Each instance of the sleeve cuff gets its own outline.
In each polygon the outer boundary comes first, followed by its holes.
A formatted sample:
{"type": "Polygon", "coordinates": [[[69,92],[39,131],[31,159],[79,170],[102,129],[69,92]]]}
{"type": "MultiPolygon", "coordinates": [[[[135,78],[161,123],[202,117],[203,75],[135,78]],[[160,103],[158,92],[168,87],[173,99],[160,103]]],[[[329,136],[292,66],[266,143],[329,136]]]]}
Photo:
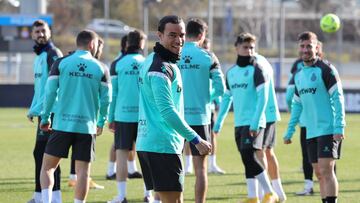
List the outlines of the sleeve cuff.
{"type": "Polygon", "coordinates": [[[194,138],[189,142],[192,143],[194,145],[196,145],[200,143],[200,141],[201,137],[198,135],[196,135],[195,138],[194,138]]]}

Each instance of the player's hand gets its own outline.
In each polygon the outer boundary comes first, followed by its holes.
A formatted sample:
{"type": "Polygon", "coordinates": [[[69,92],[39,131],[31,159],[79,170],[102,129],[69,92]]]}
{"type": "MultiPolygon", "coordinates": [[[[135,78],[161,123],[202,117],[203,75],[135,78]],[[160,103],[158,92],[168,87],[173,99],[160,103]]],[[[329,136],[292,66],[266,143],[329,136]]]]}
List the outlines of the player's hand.
{"type": "Polygon", "coordinates": [[[202,139],[199,140],[201,141],[197,144],[195,146],[199,152],[201,156],[202,155],[206,155],[211,153],[212,149],[212,147],[210,143],[202,139]]]}
{"type": "Polygon", "coordinates": [[[110,122],[108,125],[109,131],[113,133],[115,132],[115,122],[110,122]]]}
{"type": "Polygon", "coordinates": [[[33,123],[34,121],[33,120],[33,116],[29,114],[28,113],[27,117],[29,121],[33,123]]]}
{"type": "Polygon", "coordinates": [[[250,130],[249,133],[251,137],[256,137],[258,134],[258,132],[253,130],[250,130]]]}
{"type": "Polygon", "coordinates": [[[284,144],[291,144],[292,143],[291,139],[284,139],[284,144]]]}
{"type": "Polygon", "coordinates": [[[97,129],[96,136],[100,136],[102,133],[103,132],[103,128],[98,126],[97,125],[97,129]]]}
{"type": "Polygon", "coordinates": [[[47,123],[43,124],[40,123],[40,127],[39,125],[40,130],[44,131],[45,132],[51,132],[52,129],[50,127],[51,123],[47,123]]]}
{"type": "Polygon", "coordinates": [[[345,137],[343,134],[335,134],[334,133],[333,138],[335,141],[340,141],[346,138],[345,137]]]}

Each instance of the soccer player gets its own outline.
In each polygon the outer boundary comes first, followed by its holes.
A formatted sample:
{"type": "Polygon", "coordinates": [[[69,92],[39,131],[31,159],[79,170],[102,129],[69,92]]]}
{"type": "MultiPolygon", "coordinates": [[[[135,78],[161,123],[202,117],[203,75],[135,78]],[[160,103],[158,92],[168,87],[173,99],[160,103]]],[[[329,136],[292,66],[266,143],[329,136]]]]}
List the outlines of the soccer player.
{"type": "MultiPolygon", "coordinates": [[[[212,129],[216,120],[219,106],[221,99],[221,97],[214,97],[216,98],[211,98],[211,114],[210,129],[211,131],[210,138],[212,146],[212,151],[210,155],[208,157],[208,172],[210,173],[221,174],[225,174],[226,172],[217,165],[216,158],[217,140],[216,136],[217,138],[218,135],[212,131],[212,129]]],[[[205,38],[201,46],[203,48],[208,51],[212,50],[211,49],[211,43],[209,38],[205,38]]]]}
{"type": "MultiPolygon", "coordinates": [[[[178,64],[181,74],[183,86],[185,116],[185,120],[196,133],[200,135],[202,139],[206,140],[210,138],[211,100],[212,98],[216,98],[223,95],[224,91],[224,80],[219,61],[214,54],[200,47],[205,38],[207,30],[207,25],[202,19],[190,19],[186,26],[186,41],[181,53],[181,58],[178,64]]],[[[194,145],[190,145],[196,177],[195,184],[195,202],[200,203],[205,202],[207,189],[207,164],[206,155],[201,155],[194,145]]]]}
{"type": "MultiPolygon", "coordinates": [[[[146,38],[146,36],[142,31],[136,30],[130,32],[127,37],[127,50],[125,55],[123,55],[114,61],[111,66],[110,72],[113,90],[112,97],[112,102],[110,106],[109,117],[109,128],[116,133],[114,135],[114,140],[116,152],[116,164],[117,168],[116,172],[116,176],[118,192],[118,196],[110,202],[127,202],[126,195],[126,180],[128,176],[127,164],[127,160],[130,152],[133,148],[137,135],[139,101],[138,78],[139,73],[145,59],[142,54],[146,38]]],[[[151,194],[149,191],[145,196],[146,202],[150,202],[151,194]]]]}
{"type": "Polygon", "coordinates": [[[306,128],[306,145],[309,157],[320,185],[320,191],[322,202],[333,203],[337,201],[338,191],[338,182],[334,170],[335,160],[340,158],[341,143],[344,138],[345,116],[343,92],[341,82],[337,71],[333,65],[317,56],[318,42],[316,34],[312,32],[307,31],[300,34],[298,38],[299,51],[303,64],[303,68],[294,75],[289,84],[294,84],[295,88],[295,92],[291,107],[291,117],[288,124],[288,129],[284,136],[284,144],[290,144],[296,125],[299,121],[300,115],[302,114],[306,128]]]}
{"type": "MultiPolygon", "coordinates": [[[[302,156],[302,169],[304,176],[304,189],[301,191],[295,193],[296,195],[303,196],[312,195],[314,194],[313,187],[314,184],[313,179],[313,169],[308,157],[306,147],[306,128],[303,123],[303,116],[300,116],[299,122],[300,130],[300,140],[302,156]]],[[[294,84],[290,84],[290,82],[294,74],[298,71],[300,71],[303,66],[302,58],[298,58],[293,64],[290,73],[289,78],[288,85],[286,89],[286,100],[289,112],[291,112],[291,106],[293,97],[295,92],[295,88],[294,84]]],[[[322,44],[319,40],[318,42],[317,55],[322,59],[323,57],[322,48],[322,44]]]]}
{"type": "Polygon", "coordinates": [[[185,121],[183,117],[183,88],[180,71],[176,63],[180,59],[180,55],[185,39],[185,25],[182,19],[177,16],[165,16],[159,22],[157,34],[160,40],[155,44],[154,51],[145,60],[143,67],[140,71],[139,80],[140,93],[138,134],[136,146],[147,190],[154,189],[160,196],[161,202],[166,203],[183,202],[183,198],[182,194],[184,181],[184,173],[182,169],[181,155],[184,144],[184,138],[188,141],[195,145],[201,155],[208,154],[211,152],[211,145],[200,137],[185,121]]]}
{"type": "Polygon", "coordinates": [[[111,102],[111,88],[109,70],[93,57],[97,51],[98,45],[98,36],[95,32],[88,30],[83,30],[77,36],[76,40],[77,50],[72,54],[59,59],[53,64],[46,87],[46,96],[40,128],[45,131],[49,130],[50,122],[49,118],[51,109],[56,98],[58,98],[57,104],[54,114],[54,118],[52,127],[53,133],[46,146],[41,173],[41,177],[42,197],[43,203],[50,203],[52,194],[51,192],[54,182],[52,175],[62,159],[67,157],[70,146],[72,146],[72,159],[75,159],[75,166],[77,177],[74,202],[79,203],[85,202],[89,187],[90,162],[94,160],[95,152],[95,137],[101,134],[108,112],[109,103],[111,102]]]}
{"type": "MultiPolygon", "coordinates": [[[[75,167],[75,160],[73,159],[71,159],[70,169],[70,173],[68,182],[68,186],[71,187],[75,187],[77,179],[77,177],[75,167]]],[[[97,51],[94,56],[96,59],[100,60],[102,53],[104,44],[104,40],[103,39],[99,37],[98,42],[98,46],[97,51]]],[[[89,181],[89,188],[92,189],[104,189],[104,186],[97,184],[90,176],[89,181]]],[[[107,65],[103,64],[101,65],[105,66],[107,65]]],[[[70,54],[72,53],[74,52],[70,52],[70,54]]]]}
{"type": "MultiPolygon", "coordinates": [[[[279,109],[277,103],[274,84],[274,76],[273,69],[271,65],[265,57],[259,54],[256,54],[256,62],[260,64],[263,68],[264,75],[267,79],[268,102],[267,102],[265,111],[266,121],[266,127],[264,132],[263,145],[263,150],[256,150],[257,157],[262,163],[267,170],[269,174],[273,188],[279,197],[279,200],[282,202],[286,201],[286,196],[281,183],[279,168],[279,164],[275,153],[273,148],[274,148],[276,140],[276,122],[280,120],[280,114],[279,109]]],[[[262,197],[262,189],[259,185],[259,194],[260,200],[262,197]]]]}
{"type": "Polygon", "coordinates": [[[226,74],[226,85],[227,89],[222,99],[220,108],[218,118],[214,126],[214,132],[218,133],[229,110],[232,100],[233,104],[235,123],[235,140],[245,168],[246,181],[248,190],[248,197],[242,202],[247,203],[258,203],[257,184],[255,179],[257,179],[264,190],[265,194],[262,202],[270,203],[277,202],[278,198],[271,185],[266,171],[262,165],[256,160],[255,155],[256,150],[261,150],[263,146],[263,138],[264,130],[266,126],[265,111],[268,98],[268,93],[266,85],[268,85],[263,69],[260,64],[256,63],[255,50],[256,37],[249,33],[242,33],[237,36],[235,44],[236,52],[238,56],[235,65],[230,68],[226,74]]]}
{"type": "MultiPolygon", "coordinates": [[[[34,117],[38,117],[38,123],[40,123],[45,95],[45,87],[49,74],[51,66],[57,58],[62,57],[62,52],[51,42],[51,32],[48,24],[42,20],[36,20],[32,25],[32,29],[31,36],[35,43],[34,50],[35,54],[37,55],[34,61],[33,67],[34,73],[34,95],[27,117],[32,123],[34,117]]],[[[37,124],[36,141],[33,153],[35,164],[35,191],[32,199],[27,203],[39,203],[41,199],[40,173],[44,151],[45,151],[45,147],[51,133],[42,131],[37,124]]],[[[60,167],[58,167],[54,173],[53,202],[61,202],[60,179],[60,167]]]]}

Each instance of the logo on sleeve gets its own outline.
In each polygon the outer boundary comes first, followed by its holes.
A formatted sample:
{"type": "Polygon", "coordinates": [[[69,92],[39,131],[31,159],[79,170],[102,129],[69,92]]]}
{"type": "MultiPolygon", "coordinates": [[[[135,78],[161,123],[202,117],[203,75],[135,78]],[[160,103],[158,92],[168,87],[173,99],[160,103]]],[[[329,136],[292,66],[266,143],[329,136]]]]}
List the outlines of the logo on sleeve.
{"type": "Polygon", "coordinates": [[[69,72],[69,76],[72,77],[83,77],[91,79],[93,78],[93,74],[87,73],[85,72],[87,68],[86,64],[82,63],[81,63],[77,65],[78,69],[78,71],[69,72]]]}

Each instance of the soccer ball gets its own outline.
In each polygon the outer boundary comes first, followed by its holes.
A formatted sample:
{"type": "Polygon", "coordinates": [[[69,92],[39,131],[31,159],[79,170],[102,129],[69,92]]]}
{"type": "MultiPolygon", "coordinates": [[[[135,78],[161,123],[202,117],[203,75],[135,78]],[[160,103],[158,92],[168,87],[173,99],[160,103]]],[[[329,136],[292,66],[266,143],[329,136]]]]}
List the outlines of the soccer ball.
{"type": "Polygon", "coordinates": [[[333,33],[340,29],[340,20],[338,16],[334,14],[330,13],[323,16],[320,21],[320,26],[321,30],[327,33],[333,33]]]}

